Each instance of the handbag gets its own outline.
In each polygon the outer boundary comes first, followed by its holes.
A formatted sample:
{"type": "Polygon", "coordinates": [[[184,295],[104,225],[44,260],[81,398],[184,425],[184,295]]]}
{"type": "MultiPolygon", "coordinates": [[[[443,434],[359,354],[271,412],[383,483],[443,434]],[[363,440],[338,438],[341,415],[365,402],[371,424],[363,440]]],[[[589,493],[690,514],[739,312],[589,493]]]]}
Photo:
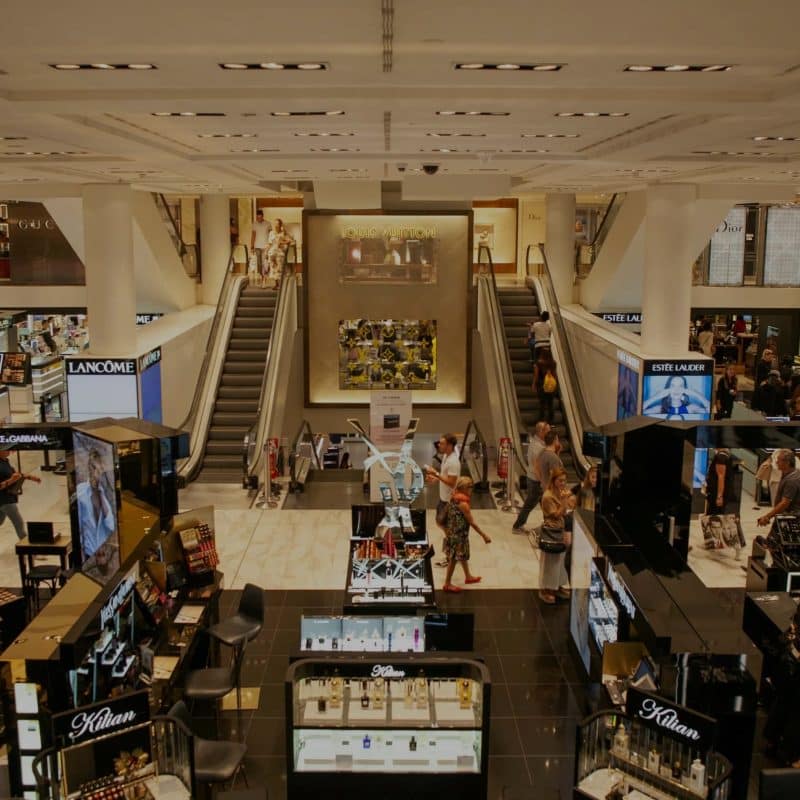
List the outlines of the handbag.
{"type": "Polygon", "coordinates": [[[768,482],[771,476],[772,468],[771,459],[766,459],[758,468],[755,474],[756,481],[768,482]]]}
{"type": "Polygon", "coordinates": [[[555,529],[542,525],[540,529],[538,542],[540,550],[545,553],[552,554],[560,554],[566,552],[566,545],[563,539],[564,532],[559,529],[555,529]]]}

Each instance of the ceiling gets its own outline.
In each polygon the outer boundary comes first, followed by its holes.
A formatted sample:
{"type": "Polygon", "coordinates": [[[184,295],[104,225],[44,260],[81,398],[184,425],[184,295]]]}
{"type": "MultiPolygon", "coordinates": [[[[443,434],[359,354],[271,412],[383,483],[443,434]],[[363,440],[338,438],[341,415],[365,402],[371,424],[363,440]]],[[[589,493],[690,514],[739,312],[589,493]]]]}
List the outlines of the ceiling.
{"type": "Polygon", "coordinates": [[[800,142],[785,139],[800,136],[800,2],[772,0],[761,8],[743,0],[566,2],[551,0],[495,0],[479,4],[439,0],[264,1],[99,3],[92,0],[29,0],[4,4],[0,34],[0,138],[0,154],[0,195],[10,198],[25,184],[70,185],[122,181],[143,189],[173,193],[263,193],[300,180],[397,180],[426,164],[439,164],[440,174],[473,176],[508,175],[516,195],[549,191],[615,191],[655,182],[800,184],[800,142]],[[727,71],[625,72],[627,65],[731,65],[727,71]],[[558,64],[559,70],[463,70],[457,63],[558,64]],[[220,63],[323,63],[326,69],[222,69],[220,63]],[[56,64],[154,64],[152,70],[56,70],[56,64]],[[556,116],[566,112],[609,112],[626,116],[556,116]],[[440,115],[440,111],[503,112],[495,115],[440,115]],[[345,112],[337,115],[275,116],[288,112],[345,112]],[[220,115],[156,116],[160,112],[220,115]]]}

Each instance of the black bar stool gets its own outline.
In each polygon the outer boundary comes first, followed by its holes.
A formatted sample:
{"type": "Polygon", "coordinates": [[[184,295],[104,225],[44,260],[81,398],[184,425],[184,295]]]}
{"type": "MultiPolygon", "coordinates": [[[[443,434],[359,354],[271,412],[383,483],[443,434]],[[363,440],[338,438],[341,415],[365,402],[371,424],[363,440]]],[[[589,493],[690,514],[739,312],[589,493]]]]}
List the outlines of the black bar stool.
{"type": "Polygon", "coordinates": [[[29,616],[33,616],[33,612],[38,612],[40,608],[40,601],[39,590],[43,583],[49,589],[51,599],[56,593],[61,576],[61,569],[59,565],[42,564],[33,566],[26,572],[23,593],[27,596],[29,616]]]}
{"type": "Polygon", "coordinates": [[[210,627],[208,631],[209,635],[218,641],[235,649],[239,647],[243,642],[248,642],[257,637],[263,628],[264,614],[264,592],[261,587],[248,583],[244,587],[238,608],[235,614],[210,627]]]}

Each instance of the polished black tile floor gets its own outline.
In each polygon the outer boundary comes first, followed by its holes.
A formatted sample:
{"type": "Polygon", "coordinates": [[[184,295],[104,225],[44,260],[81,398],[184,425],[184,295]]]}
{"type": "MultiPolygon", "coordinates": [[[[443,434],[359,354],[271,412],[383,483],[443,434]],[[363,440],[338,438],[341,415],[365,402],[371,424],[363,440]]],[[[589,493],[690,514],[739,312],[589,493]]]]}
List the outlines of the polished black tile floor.
{"type": "MultiPolygon", "coordinates": [[[[568,604],[543,608],[532,590],[474,590],[455,596],[437,594],[441,608],[475,613],[475,653],[485,659],[492,676],[492,700],[489,751],[489,800],[524,798],[546,800],[571,797],[576,723],[586,711],[581,699],[585,693],[567,655],[568,604]]],[[[285,731],[283,681],[289,654],[299,648],[299,621],[302,613],[340,613],[344,593],[336,591],[267,591],[266,596],[266,621],[261,635],[248,647],[242,685],[262,687],[259,708],[241,713],[242,728],[248,748],[247,772],[250,785],[267,787],[270,800],[283,800],[286,796],[285,731]]],[[[212,736],[215,723],[210,709],[195,708],[201,733],[212,736]]],[[[223,711],[221,735],[239,735],[237,713],[223,711]]],[[[232,613],[238,601],[239,592],[225,591],[221,603],[221,616],[232,613]]]]}

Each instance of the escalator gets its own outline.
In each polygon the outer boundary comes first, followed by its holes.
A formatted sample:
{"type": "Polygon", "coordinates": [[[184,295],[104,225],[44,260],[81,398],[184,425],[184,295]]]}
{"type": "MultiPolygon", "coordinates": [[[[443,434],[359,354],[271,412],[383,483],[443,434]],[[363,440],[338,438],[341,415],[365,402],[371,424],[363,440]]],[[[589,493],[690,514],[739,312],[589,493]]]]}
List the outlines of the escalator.
{"type": "MultiPolygon", "coordinates": [[[[533,366],[530,360],[530,351],[526,343],[529,323],[539,319],[539,308],[536,296],[529,288],[522,286],[509,287],[497,287],[497,293],[507,345],[510,365],[522,429],[532,435],[534,426],[540,420],[540,410],[538,397],[532,388],[533,366]]],[[[561,365],[559,365],[559,393],[554,402],[553,426],[558,433],[562,448],[562,460],[571,476],[571,451],[569,435],[563,415],[560,394],[561,365]]]]}
{"type": "Polygon", "coordinates": [[[277,302],[277,292],[246,286],[240,293],[223,364],[200,471],[196,479],[200,482],[229,483],[242,483],[242,447],[245,436],[256,422],[260,405],[260,394],[277,302]]]}

